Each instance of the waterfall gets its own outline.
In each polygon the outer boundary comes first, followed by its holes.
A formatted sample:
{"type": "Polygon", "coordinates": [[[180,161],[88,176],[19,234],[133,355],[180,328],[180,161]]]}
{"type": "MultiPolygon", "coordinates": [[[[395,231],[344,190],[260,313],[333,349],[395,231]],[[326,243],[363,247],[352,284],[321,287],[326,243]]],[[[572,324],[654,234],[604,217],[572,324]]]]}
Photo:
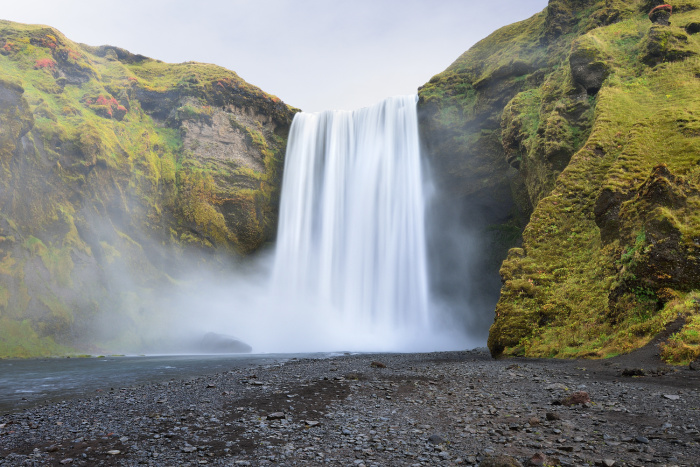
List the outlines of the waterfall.
{"type": "MultiPolygon", "coordinates": [[[[168,316],[181,337],[214,333],[235,336],[252,347],[254,353],[279,353],[356,351],[423,351],[454,350],[474,346],[465,336],[464,327],[452,318],[452,310],[444,307],[439,296],[430,294],[426,240],[426,180],[420,155],[415,96],[390,98],[374,106],[354,111],[335,111],[296,114],[290,130],[282,186],[278,235],[275,251],[266,252],[227,274],[197,275],[196,290],[168,296],[168,316]]],[[[452,255],[453,244],[445,246],[452,255]]],[[[470,311],[459,307],[458,313],[470,311]]]]}
{"type": "Polygon", "coordinates": [[[354,338],[386,343],[392,348],[397,339],[416,339],[416,335],[429,333],[430,324],[424,213],[425,206],[416,109],[417,96],[392,97],[374,106],[354,111],[331,111],[296,114],[290,130],[282,188],[278,238],[273,269],[272,288],[283,297],[280,302],[302,304],[304,308],[313,309],[317,319],[332,320],[354,338]]]}

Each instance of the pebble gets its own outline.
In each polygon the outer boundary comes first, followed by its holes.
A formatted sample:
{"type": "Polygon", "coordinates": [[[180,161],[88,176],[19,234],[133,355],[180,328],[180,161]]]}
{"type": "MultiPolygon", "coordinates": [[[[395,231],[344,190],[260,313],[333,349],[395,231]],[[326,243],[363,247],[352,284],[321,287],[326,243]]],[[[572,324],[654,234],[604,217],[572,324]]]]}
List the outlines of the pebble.
{"type": "Polygon", "coordinates": [[[212,465],[219,466],[274,465],[385,466],[399,465],[434,466],[462,465],[476,466],[499,458],[511,465],[613,466],[620,465],[692,465],[700,456],[700,425],[691,407],[700,407],[700,396],[691,383],[679,386],[686,374],[670,373],[652,377],[621,378],[614,366],[608,372],[577,369],[585,362],[493,361],[483,348],[474,351],[391,355],[351,355],[321,359],[290,359],[287,363],[226,371],[220,374],[101,392],[86,398],[50,403],[0,415],[0,466],[73,464],[82,465],[212,465]],[[551,403],[575,392],[585,389],[592,403],[555,406],[551,403]],[[379,372],[370,364],[380,358],[385,367],[379,372]],[[684,404],[671,404],[667,395],[681,397],[684,404]]]}

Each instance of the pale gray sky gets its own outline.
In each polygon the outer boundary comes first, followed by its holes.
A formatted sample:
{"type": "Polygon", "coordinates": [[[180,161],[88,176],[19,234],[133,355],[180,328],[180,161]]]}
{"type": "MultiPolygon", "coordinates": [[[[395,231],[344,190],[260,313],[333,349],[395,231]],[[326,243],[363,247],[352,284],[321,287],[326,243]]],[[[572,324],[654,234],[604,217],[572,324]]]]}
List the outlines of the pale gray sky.
{"type": "Polygon", "coordinates": [[[109,44],[167,62],[197,61],[217,64],[236,71],[243,79],[303,110],[352,109],[370,105],[388,96],[415,93],[418,87],[443,70],[472,45],[499,27],[528,18],[547,6],[546,0],[22,0],[1,2],[0,18],[24,23],[47,24],[56,27],[72,40],[93,45],[109,44]]]}

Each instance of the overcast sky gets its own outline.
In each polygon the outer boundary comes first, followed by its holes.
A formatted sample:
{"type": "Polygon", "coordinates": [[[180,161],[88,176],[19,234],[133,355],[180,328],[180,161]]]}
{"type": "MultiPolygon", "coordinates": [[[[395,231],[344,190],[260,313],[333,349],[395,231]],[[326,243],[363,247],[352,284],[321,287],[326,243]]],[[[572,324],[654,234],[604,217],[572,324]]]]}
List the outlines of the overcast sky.
{"type": "Polygon", "coordinates": [[[109,44],[167,62],[197,61],[217,64],[236,71],[243,79],[303,110],[352,109],[370,105],[388,96],[415,93],[418,87],[443,70],[472,45],[499,27],[528,18],[546,7],[546,0],[110,0],[21,0],[1,3],[0,18],[24,23],[47,24],[56,27],[72,40],[93,45],[109,44]]]}

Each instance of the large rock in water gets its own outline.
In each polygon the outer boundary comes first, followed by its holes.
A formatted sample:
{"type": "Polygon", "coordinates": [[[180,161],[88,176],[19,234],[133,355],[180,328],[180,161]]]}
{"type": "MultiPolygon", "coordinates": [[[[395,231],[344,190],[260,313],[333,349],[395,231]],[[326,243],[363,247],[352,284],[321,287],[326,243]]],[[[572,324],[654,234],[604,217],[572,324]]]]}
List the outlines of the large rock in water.
{"type": "Polygon", "coordinates": [[[235,337],[216,333],[210,332],[205,334],[199,344],[199,351],[206,353],[249,353],[252,351],[252,347],[235,337]]]}

